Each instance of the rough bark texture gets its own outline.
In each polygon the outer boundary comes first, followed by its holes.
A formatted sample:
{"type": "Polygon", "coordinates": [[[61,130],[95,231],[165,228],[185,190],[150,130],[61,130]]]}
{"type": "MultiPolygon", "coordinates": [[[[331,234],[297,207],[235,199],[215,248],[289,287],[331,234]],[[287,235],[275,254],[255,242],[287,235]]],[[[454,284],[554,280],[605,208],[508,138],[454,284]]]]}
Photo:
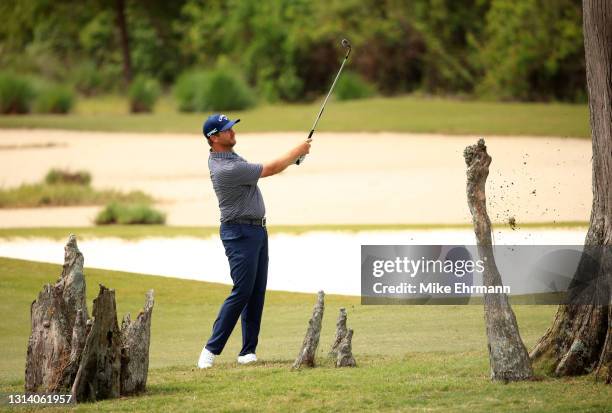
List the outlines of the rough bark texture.
{"type": "Polygon", "coordinates": [[[114,291],[100,285],[99,295],[94,301],[92,318],[88,320],[83,269],[84,259],[76,244],[76,237],[71,235],[65,247],[65,259],[61,276],[54,286],[47,284],[31,306],[31,325],[32,331],[28,344],[25,377],[25,388],[27,392],[71,392],[77,402],[91,401],[144,392],[147,378],[152,310],[154,302],[152,289],[147,293],[144,309],[133,323],[127,314],[120,332],[117,323],[116,307],[114,291]]]}
{"type": "Polygon", "coordinates": [[[120,391],[122,395],[136,394],[145,391],[148,371],[151,319],[154,302],[154,297],[153,290],[149,290],[146,296],[144,308],[138,315],[136,319],[132,323],[129,313],[125,316],[122,323],[121,332],[123,344],[121,351],[121,382],[120,391]]]}
{"type": "Polygon", "coordinates": [[[338,350],[343,339],[347,335],[348,331],[346,324],[347,322],[347,314],[345,308],[340,308],[339,312],[339,316],[336,325],[336,331],[334,339],[329,354],[329,356],[333,358],[337,358],[338,354],[338,350]]]}
{"type": "Polygon", "coordinates": [[[349,329],[345,336],[342,339],[338,348],[337,356],[336,367],[356,367],[356,362],[352,354],[352,344],[353,330],[349,329]]]}
{"type": "Polygon", "coordinates": [[[583,282],[585,278],[598,279],[597,285],[591,292],[594,305],[586,304],[584,297],[570,296],[568,303],[559,307],[552,325],[536,345],[530,355],[534,361],[550,367],[552,373],[561,376],[587,374],[595,370],[597,378],[602,378],[608,383],[612,382],[612,262],[609,249],[612,244],[612,37],[612,3],[608,0],[583,0],[583,27],[592,136],[592,177],[593,201],[589,228],[585,240],[585,250],[599,250],[605,254],[594,261],[583,255],[570,286],[583,282]],[[596,294],[604,294],[609,305],[600,305],[602,300],[596,300],[596,294]]]}
{"type": "Polygon", "coordinates": [[[315,367],[315,360],[316,352],[319,342],[323,316],[324,310],[324,292],[319,290],[318,294],[317,301],[314,307],[312,316],[309,321],[309,325],[300,351],[292,367],[294,369],[298,369],[304,366],[309,367],[315,367]]]}
{"type": "MultiPolygon", "coordinates": [[[[527,351],[521,339],[514,313],[511,308],[506,295],[500,294],[484,294],[485,320],[492,380],[507,381],[525,380],[534,377],[527,351]]],[[[484,140],[480,139],[477,145],[468,146],[464,151],[464,155],[467,166],[467,193],[468,203],[472,217],[480,257],[484,262],[483,282],[487,286],[502,286],[502,280],[496,265],[493,253],[490,221],[486,209],[485,183],[488,176],[491,159],[486,150],[484,140]]]]}
{"type": "Polygon", "coordinates": [[[75,236],[71,235],[65,247],[63,271],[58,281],[53,285],[47,284],[31,306],[31,333],[28,344],[25,377],[25,389],[29,392],[52,392],[69,390],[78,367],[80,351],[83,345],[87,315],[86,298],[86,287],[83,271],[84,257],[78,249],[75,236]]]}
{"type": "Polygon", "coordinates": [[[114,291],[100,285],[99,296],[94,299],[93,310],[93,321],[83,350],[79,367],[71,392],[77,402],[90,401],[119,397],[120,393],[121,353],[122,342],[121,335],[117,322],[116,308],[114,291]]]}

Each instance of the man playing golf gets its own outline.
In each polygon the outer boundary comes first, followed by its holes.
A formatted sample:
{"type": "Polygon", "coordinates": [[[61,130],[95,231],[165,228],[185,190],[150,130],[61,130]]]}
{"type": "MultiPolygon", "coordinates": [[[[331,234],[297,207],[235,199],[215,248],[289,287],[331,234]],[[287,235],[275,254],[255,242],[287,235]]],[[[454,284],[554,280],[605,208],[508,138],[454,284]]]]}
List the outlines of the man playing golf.
{"type": "Polygon", "coordinates": [[[231,293],[224,302],[214,323],[211,336],[202,350],[198,362],[199,369],[212,367],[215,356],[221,353],[240,316],[242,327],[242,348],[238,357],[238,363],[246,364],[257,361],[255,353],[259,334],[267,281],[268,257],[268,244],[264,202],[257,184],[259,178],[278,174],[294,163],[299,158],[309,153],[310,139],[302,143],[283,156],[267,164],[249,163],[233,151],[236,140],[232,127],[241,120],[231,120],[221,114],[214,114],[207,118],[203,126],[203,132],[211,148],[208,162],[212,184],[218,199],[221,216],[220,236],[229,262],[233,287],[231,293]]]}

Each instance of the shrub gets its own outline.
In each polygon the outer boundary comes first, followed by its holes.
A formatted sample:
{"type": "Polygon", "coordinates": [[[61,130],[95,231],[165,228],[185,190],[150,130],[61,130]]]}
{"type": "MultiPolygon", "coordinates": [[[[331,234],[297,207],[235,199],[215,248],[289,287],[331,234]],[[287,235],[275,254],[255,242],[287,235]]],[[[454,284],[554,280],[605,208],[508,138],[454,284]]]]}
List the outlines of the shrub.
{"type": "Polygon", "coordinates": [[[174,93],[175,97],[178,102],[178,109],[182,112],[193,112],[197,110],[196,103],[196,95],[198,90],[202,90],[206,83],[206,72],[189,72],[181,75],[177,80],[174,87],[174,93]]]}
{"type": "Polygon", "coordinates": [[[215,69],[211,71],[191,73],[186,74],[180,77],[177,82],[175,88],[175,95],[179,103],[179,110],[188,112],[193,111],[215,111],[238,110],[246,109],[253,106],[255,102],[254,96],[252,91],[241,77],[234,73],[223,69],[215,69]]]}
{"type": "Polygon", "coordinates": [[[134,191],[127,193],[120,192],[113,190],[97,190],[89,186],[74,184],[57,184],[51,185],[43,183],[37,183],[33,184],[23,184],[14,188],[0,189],[0,208],[42,207],[47,206],[103,205],[104,203],[115,201],[137,203],[144,203],[151,202],[152,198],[148,195],[140,191],[134,191]]]}
{"type": "Polygon", "coordinates": [[[160,94],[160,86],[157,80],[149,77],[141,76],[137,76],[133,81],[129,89],[130,111],[134,113],[151,112],[160,94]]]}
{"type": "Polygon", "coordinates": [[[9,73],[0,73],[0,113],[9,114],[21,114],[30,112],[30,105],[35,95],[34,89],[29,80],[9,73]]]}
{"type": "Polygon", "coordinates": [[[76,90],[84,95],[89,96],[94,94],[100,91],[103,81],[99,70],[92,63],[86,63],[74,69],[74,85],[76,90]]]}
{"type": "Polygon", "coordinates": [[[358,75],[350,72],[341,75],[335,87],[335,97],[340,101],[348,100],[366,98],[372,96],[374,93],[374,88],[358,75]]]}
{"type": "Polygon", "coordinates": [[[57,85],[52,85],[54,86],[43,87],[38,94],[35,101],[35,111],[42,113],[65,114],[71,111],[74,104],[74,94],[71,89],[65,86],[57,85]]]}
{"type": "Polygon", "coordinates": [[[90,184],[91,180],[91,174],[88,172],[83,170],[74,172],[54,168],[50,170],[47,174],[45,178],[45,183],[49,185],[64,184],[75,184],[82,185],[86,186],[90,184]]]}
{"type": "Polygon", "coordinates": [[[134,204],[147,204],[153,202],[153,198],[142,191],[133,191],[126,193],[111,189],[99,190],[90,186],[91,176],[87,171],[79,171],[73,172],[57,169],[52,169],[47,174],[43,182],[31,184],[25,184],[12,188],[0,188],[0,208],[40,207],[53,206],[96,205],[102,205],[112,202],[120,202],[134,204]]]}
{"type": "Polygon", "coordinates": [[[145,204],[123,204],[114,202],[107,205],[95,218],[95,224],[100,225],[119,224],[123,225],[136,224],[164,224],[166,219],[165,214],[145,204]]]}
{"type": "Polygon", "coordinates": [[[302,99],[303,87],[303,82],[297,75],[294,70],[287,70],[280,75],[277,82],[277,87],[281,98],[286,101],[297,101],[302,99]]]}
{"type": "Polygon", "coordinates": [[[207,83],[198,96],[198,101],[199,105],[203,111],[212,110],[220,111],[233,110],[242,110],[253,106],[255,102],[253,93],[244,80],[237,75],[225,70],[217,69],[211,72],[207,78],[207,83]]]}
{"type": "Polygon", "coordinates": [[[116,64],[107,63],[101,66],[97,66],[91,62],[86,62],[72,69],[72,84],[75,90],[79,93],[86,96],[91,96],[116,90],[118,84],[124,84],[118,79],[122,79],[122,69],[120,65],[116,64]]]}

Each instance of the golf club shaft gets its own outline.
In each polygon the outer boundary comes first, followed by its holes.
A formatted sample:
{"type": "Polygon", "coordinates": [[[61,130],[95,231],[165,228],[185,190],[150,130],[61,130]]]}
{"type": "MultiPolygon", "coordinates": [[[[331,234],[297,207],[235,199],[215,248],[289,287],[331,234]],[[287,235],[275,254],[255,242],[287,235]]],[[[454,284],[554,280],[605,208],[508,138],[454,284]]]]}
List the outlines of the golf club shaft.
{"type": "MultiPolygon", "coordinates": [[[[328,93],[324,100],[322,105],[307,139],[311,139],[313,134],[320,119],[323,113],[326,104],[337,82],[345,64],[348,59],[350,53],[350,49],[349,49],[332,84],[328,93]]],[[[307,155],[303,155],[298,158],[295,163],[296,165],[300,165],[303,161],[307,155]]]]}

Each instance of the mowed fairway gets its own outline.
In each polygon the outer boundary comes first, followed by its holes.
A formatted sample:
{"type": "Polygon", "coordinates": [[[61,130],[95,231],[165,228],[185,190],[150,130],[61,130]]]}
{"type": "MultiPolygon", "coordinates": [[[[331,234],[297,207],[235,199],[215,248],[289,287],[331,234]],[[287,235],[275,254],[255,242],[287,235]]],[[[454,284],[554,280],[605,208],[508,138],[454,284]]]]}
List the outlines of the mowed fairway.
{"type": "MultiPolygon", "coordinates": [[[[540,103],[510,103],[433,98],[406,95],[397,97],[380,97],[342,102],[334,101],[326,106],[325,113],[317,127],[317,132],[389,132],[451,134],[555,136],[566,137],[590,137],[588,118],[588,108],[586,104],[540,103]]],[[[74,114],[66,115],[31,114],[27,116],[0,116],[0,128],[34,128],[112,132],[199,133],[205,113],[182,113],[177,111],[177,103],[170,97],[162,98],[152,114],[129,115],[129,102],[123,97],[110,95],[105,97],[83,98],[78,101],[74,114]]],[[[309,103],[293,104],[261,105],[249,110],[226,112],[230,118],[241,118],[240,132],[274,132],[301,131],[305,137],[320,107],[321,100],[309,103]]]]}
{"type": "MultiPolygon", "coordinates": [[[[357,411],[368,410],[443,411],[468,410],[472,412],[509,411],[610,411],[611,387],[595,383],[592,377],[558,379],[543,377],[541,381],[505,385],[492,383],[488,380],[488,363],[482,306],[360,306],[358,297],[327,295],[323,331],[319,348],[319,368],[297,372],[290,371],[290,367],[300,347],[314,301],[314,295],[271,291],[267,295],[258,355],[262,363],[254,366],[238,366],[235,361],[240,345],[240,331],[238,326],[214,369],[206,371],[195,370],[194,365],[221,303],[231,288],[225,285],[99,270],[85,268],[89,308],[100,283],[115,289],[119,316],[128,312],[136,313],[143,303],[145,290],[154,288],[156,297],[153,319],[148,392],[142,396],[82,405],[76,410],[117,411],[260,411],[264,409],[275,411],[357,411]],[[336,369],[326,357],[333,336],[338,309],[345,305],[349,315],[349,327],[355,330],[353,350],[359,366],[353,369],[336,369]]],[[[26,350],[29,331],[29,306],[45,283],[55,281],[61,270],[61,266],[0,258],[0,310],[3,315],[0,325],[0,392],[22,392],[26,350]]],[[[551,322],[555,306],[514,306],[523,339],[530,348],[551,322]]]]}

